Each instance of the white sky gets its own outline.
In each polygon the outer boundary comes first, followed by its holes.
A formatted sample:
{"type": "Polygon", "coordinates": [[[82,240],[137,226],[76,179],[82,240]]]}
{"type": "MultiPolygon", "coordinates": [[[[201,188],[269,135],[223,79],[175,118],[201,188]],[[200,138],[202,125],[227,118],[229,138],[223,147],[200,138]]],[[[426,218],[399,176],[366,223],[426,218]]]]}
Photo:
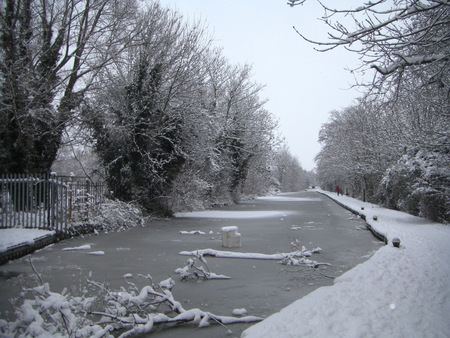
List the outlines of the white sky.
{"type": "MultiPolygon", "coordinates": [[[[361,94],[355,89],[349,89],[354,82],[353,77],[347,69],[360,65],[357,56],[343,50],[321,53],[314,50],[312,45],[305,42],[298,36],[292,27],[294,26],[306,36],[322,40],[326,38],[326,25],[317,19],[324,13],[316,1],[311,0],[303,6],[289,7],[286,0],[160,0],[160,3],[178,11],[188,19],[205,19],[217,46],[223,47],[223,52],[232,64],[247,63],[253,65],[253,80],[266,86],[260,98],[269,100],[265,107],[279,120],[279,131],[286,140],[292,154],[298,158],[304,169],[310,170],[314,168],[314,158],[319,151],[318,136],[321,125],[327,121],[330,111],[348,106],[361,94]]],[[[344,7],[346,3],[355,5],[355,1],[339,0],[339,6],[344,7]]]]}

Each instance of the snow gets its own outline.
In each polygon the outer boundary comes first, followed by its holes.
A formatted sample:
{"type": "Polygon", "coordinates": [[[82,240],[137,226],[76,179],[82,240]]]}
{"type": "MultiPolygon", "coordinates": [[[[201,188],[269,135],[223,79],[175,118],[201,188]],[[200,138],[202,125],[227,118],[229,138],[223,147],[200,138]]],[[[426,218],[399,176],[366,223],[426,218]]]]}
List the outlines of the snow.
{"type": "Polygon", "coordinates": [[[84,245],[77,247],[70,247],[62,249],[62,251],[76,251],[85,250],[89,250],[91,249],[91,245],[87,244],[85,245],[84,245]]]}
{"type": "MultiPolygon", "coordinates": [[[[381,247],[370,259],[335,279],[334,285],[320,288],[244,331],[243,337],[441,337],[450,337],[450,322],[447,317],[450,312],[450,227],[404,213],[386,209],[344,196],[326,193],[331,197],[365,216],[370,226],[388,239],[388,245],[381,247]],[[401,242],[399,249],[392,246],[393,238],[399,238],[401,242]]],[[[54,234],[50,231],[26,229],[2,229],[0,239],[0,251],[21,243],[33,243],[36,238],[54,234]]],[[[244,254],[210,250],[205,250],[201,254],[220,254],[226,257],[243,258],[244,254]]],[[[280,259],[275,255],[267,255],[263,257],[251,253],[247,258],[280,259]]],[[[154,289],[149,289],[138,295],[132,301],[144,299],[154,289]]],[[[37,314],[29,308],[23,308],[26,315],[37,318],[37,314]]],[[[43,327],[36,325],[29,328],[29,332],[38,333],[43,327]]],[[[200,315],[193,310],[184,312],[179,316],[200,315]]],[[[223,217],[228,212],[215,212],[216,216],[223,217]]],[[[254,218],[261,213],[244,213],[254,218]]],[[[200,252],[182,252],[186,255],[196,255],[200,252]]],[[[173,306],[182,308],[180,304],[174,301],[173,306]]],[[[102,250],[90,253],[103,254],[102,250]]],[[[56,295],[48,300],[56,301],[56,295]]],[[[269,211],[270,216],[262,217],[272,217],[274,212],[269,211]]]]}
{"type": "Polygon", "coordinates": [[[105,255],[105,252],[103,251],[94,251],[87,253],[90,255],[101,256],[105,255]]]}
{"type": "Polygon", "coordinates": [[[268,260],[282,260],[287,258],[304,257],[310,257],[313,253],[318,253],[323,249],[319,248],[320,247],[311,250],[307,250],[304,246],[302,249],[294,252],[288,253],[265,254],[259,253],[236,252],[224,251],[210,249],[206,249],[191,251],[181,251],[178,255],[191,256],[211,256],[219,258],[251,259],[268,260]]]}
{"type": "Polygon", "coordinates": [[[372,228],[386,237],[389,243],[380,249],[367,261],[357,266],[336,279],[334,285],[320,288],[244,331],[242,337],[325,337],[448,337],[450,333],[450,322],[448,318],[450,311],[450,226],[434,223],[427,220],[347,197],[326,193],[331,197],[366,216],[367,221],[372,228]],[[396,236],[402,241],[399,248],[393,247],[392,240],[396,236]],[[376,222],[372,216],[377,216],[376,222]]]}
{"type": "Polygon", "coordinates": [[[266,196],[262,197],[258,197],[257,200],[273,201],[278,202],[315,202],[320,201],[320,198],[311,198],[284,196],[266,196]]]}
{"type": "MultiPolygon", "coordinates": [[[[64,251],[76,251],[91,250],[91,246],[90,244],[86,244],[78,247],[70,247],[62,249],[64,251]]],[[[103,251],[91,251],[86,254],[92,255],[96,255],[98,256],[105,255],[105,252],[103,251]]]]}
{"type": "Polygon", "coordinates": [[[273,211],[234,211],[212,210],[207,210],[205,211],[197,211],[191,212],[175,213],[175,217],[180,218],[210,218],[233,219],[241,219],[262,218],[277,217],[286,216],[293,213],[290,211],[281,211],[277,210],[273,211]]]}
{"type": "Polygon", "coordinates": [[[196,230],[192,231],[180,231],[180,234],[189,235],[205,235],[206,233],[202,231],[196,230]]]}
{"type": "Polygon", "coordinates": [[[168,278],[168,279],[162,281],[158,284],[161,288],[170,290],[174,287],[175,283],[172,278],[168,278]]]}
{"type": "Polygon", "coordinates": [[[238,231],[238,227],[236,226],[225,226],[227,227],[222,227],[221,230],[223,232],[229,232],[238,231]]]}
{"type": "Polygon", "coordinates": [[[41,238],[47,236],[51,236],[55,234],[55,231],[50,231],[34,229],[12,228],[14,229],[1,229],[0,244],[0,253],[5,252],[9,248],[14,246],[23,244],[26,245],[30,245],[34,244],[36,239],[41,238]]]}
{"type": "Polygon", "coordinates": [[[232,313],[234,317],[235,316],[243,316],[247,314],[247,310],[245,308],[241,308],[239,309],[233,309],[232,313]]]}

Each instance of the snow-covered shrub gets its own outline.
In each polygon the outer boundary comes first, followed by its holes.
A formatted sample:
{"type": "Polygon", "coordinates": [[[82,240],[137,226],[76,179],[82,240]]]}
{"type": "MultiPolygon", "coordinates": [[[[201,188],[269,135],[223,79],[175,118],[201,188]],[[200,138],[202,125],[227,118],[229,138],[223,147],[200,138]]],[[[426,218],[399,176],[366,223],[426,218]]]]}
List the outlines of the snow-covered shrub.
{"type": "Polygon", "coordinates": [[[124,228],[129,228],[144,225],[144,218],[141,209],[133,203],[128,203],[117,200],[110,200],[106,199],[103,203],[97,205],[94,210],[89,220],[89,223],[106,230],[116,230],[124,228]]]}
{"type": "Polygon", "coordinates": [[[186,166],[183,170],[177,177],[174,182],[171,190],[167,198],[167,208],[172,212],[177,212],[208,209],[212,206],[219,206],[233,204],[233,199],[229,187],[229,177],[223,172],[211,165],[203,169],[193,169],[186,166]],[[220,172],[213,172],[217,170],[220,172]]]}
{"type": "Polygon", "coordinates": [[[209,194],[212,189],[212,185],[197,175],[192,171],[183,171],[175,180],[167,202],[170,204],[170,209],[175,212],[190,210],[201,210],[209,206],[208,203],[209,194]]]}
{"type": "Polygon", "coordinates": [[[438,151],[420,151],[406,154],[399,159],[396,164],[391,167],[387,170],[381,183],[379,191],[381,200],[385,206],[430,219],[434,221],[448,223],[450,220],[450,171],[448,165],[450,162],[450,155],[448,150],[442,149],[438,151]]]}

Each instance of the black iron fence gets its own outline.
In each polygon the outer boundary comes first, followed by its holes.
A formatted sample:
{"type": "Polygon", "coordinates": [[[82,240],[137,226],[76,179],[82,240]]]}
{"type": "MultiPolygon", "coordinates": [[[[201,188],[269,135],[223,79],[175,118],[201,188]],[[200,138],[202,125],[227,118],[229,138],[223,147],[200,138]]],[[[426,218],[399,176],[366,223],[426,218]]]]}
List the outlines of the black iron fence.
{"type": "Polygon", "coordinates": [[[101,202],[104,197],[104,184],[91,182],[87,177],[64,176],[58,176],[54,174],[5,174],[0,176],[0,228],[13,228],[17,227],[55,230],[62,233],[67,230],[69,225],[75,222],[86,222],[89,217],[89,213],[93,206],[101,202]]]}

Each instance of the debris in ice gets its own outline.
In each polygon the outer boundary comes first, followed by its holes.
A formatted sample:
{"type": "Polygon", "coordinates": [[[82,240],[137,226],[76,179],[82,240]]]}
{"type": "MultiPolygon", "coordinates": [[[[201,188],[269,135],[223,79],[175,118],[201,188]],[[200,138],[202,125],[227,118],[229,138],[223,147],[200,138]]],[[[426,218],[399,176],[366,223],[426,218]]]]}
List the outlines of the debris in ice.
{"type": "Polygon", "coordinates": [[[169,277],[168,279],[164,280],[159,283],[159,286],[163,289],[171,290],[175,285],[175,283],[173,279],[169,277]]]}
{"type": "Polygon", "coordinates": [[[232,312],[233,315],[236,316],[242,316],[247,314],[247,310],[245,308],[241,308],[239,309],[234,309],[232,312]]]}
{"type": "Polygon", "coordinates": [[[89,250],[91,249],[91,245],[87,244],[88,245],[84,245],[77,247],[71,247],[62,249],[62,251],[72,251],[85,250],[89,250]]]}
{"type": "Polygon", "coordinates": [[[189,235],[205,235],[206,233],[202,231],[196,230],[194,231],[180,231],[180,234],[189,235]]]}
{"type": "Polygon", "coordinates": [[[238,231],[238,227],[236,226],[225,226],[227,227],[223,227],[221,228],[222,232],[229,232],[238,231]]]}
{"type": "Polygon", "coordinates": [[[103,251],[93,251],[88,253],[90,255],[105,255],[105,252],[103,251]]]}
{"type": "Polygon", "coordinates": [[[319,247],[311,250],[307,250],[304,246],[302,249],[294,252],[288,253],[267,254],[257,253],[248,253],[238,252],[222,251],[211,249],[206,249],[191,251],[185,251],[179,252],[179,255],[192,256],[210,256],[220,258],[231,258],[250,259],[273,260],[281,260],[287,257],[304,257],[311,256],[311,254],[319,253],[322,249],[319,247]]]}

